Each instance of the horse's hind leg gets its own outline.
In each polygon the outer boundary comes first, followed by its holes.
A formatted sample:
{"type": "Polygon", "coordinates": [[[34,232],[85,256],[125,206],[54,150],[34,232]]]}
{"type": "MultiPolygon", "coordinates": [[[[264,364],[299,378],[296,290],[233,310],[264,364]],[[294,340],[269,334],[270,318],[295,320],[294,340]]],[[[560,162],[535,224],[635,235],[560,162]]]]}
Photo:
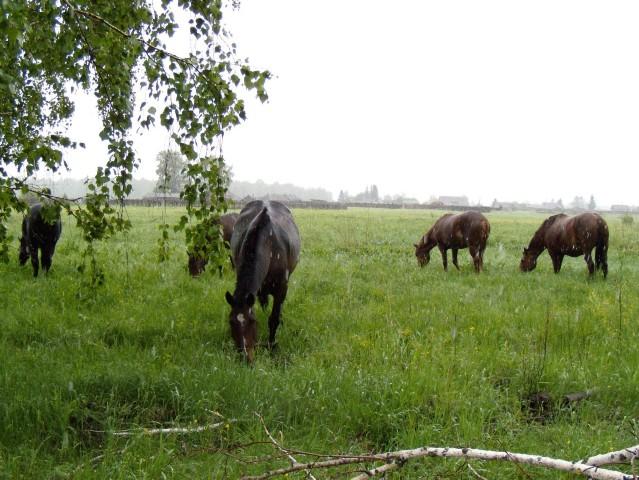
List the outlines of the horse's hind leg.
{"type": "Polygon", "coordinates": [[[480,270],[483,271],[483,257],[485,249],[485,243],[484,245],[479,247],[479,251],[478,254],[479,258],[480,270]]]}
{"type": "Polygon", "coordinates": [[[473,262],[474,268],[476,273],[480,273],[482,267],[482,263],[479,249],[473,246],[469,246],[469,250],[472,260],[473,258],[473,262]]]}
{"type": "Polygon", "coordinates": [[[587,251],[584,255],[584,259],[587,264],[589,275],[593,275],[595,271],[595,265],[592,259],[591,253],[593,253],[591,251],[587,251]]]}
{"type": "Polygon", "coordinates": [[[38,251],[38,247],[32,243],[31,242],[30,248],[30,252],[31,262],[33,270],[33,276],[36,277],[38,276],[39,266],[38,251]]]}
{"type": "Polygon", "coordinates": [[[595,270],[601,269],[606,279],[608,271],[607,258],[607,246],[602,244],[598,244],[595,249],[595,270]]]}
{"type": "Polygon", "coordinates": [[[452,261],[457,270],[459,270],[458,259],[457,261],[458,249],[453,248],[455,249],[452,249],[452,261]]]}
{"type": "Polygon", "coordinates": [[[48,272],[52,264],[52,259],[55,247],[55,246],[46,245],[42,247],[41,260],[42,268],[45,273],[49,273],[48,272]]]}

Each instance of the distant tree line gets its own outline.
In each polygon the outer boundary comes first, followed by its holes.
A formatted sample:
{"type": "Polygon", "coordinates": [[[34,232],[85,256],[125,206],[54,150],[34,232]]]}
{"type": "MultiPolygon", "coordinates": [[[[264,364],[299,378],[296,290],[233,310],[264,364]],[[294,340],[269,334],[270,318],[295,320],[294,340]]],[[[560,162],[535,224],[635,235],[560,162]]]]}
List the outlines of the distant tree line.
{"type": "Polygon", "coordinates": [[[377,185],[373,184],[374,185],[366,186],[364,191],[351,196],[348,192],[341,189],[337,200],[341,203],[373,203],[396,204],[416,204],[420,202],[417,199],[400,194],[380,196],[379,190],[377,185]]]}
{"type": "MultiPolygon", "coordinates": [[[[175,150],[162,150],[156,157],[156,170],[157,180],[135,179],[131,181],[132,191],[128,198],[139,199],[146,197],[165,196],[177,197],[187,182],[186,170],[187,164],[185,157],[175,150]]],[[[277,183],[270,184],[258,179],[256,182],[238,181],[232,181],[227,194],[232,198],[238,200],[248,197],[258,198],[267,197],[289,201],[307,201],[311,200],[334,201],[331,192],[321,188],[306,188],[287,183],[283,184],[277,183]]],[[[49,188],[55,196],[71,198],[79,198],[87,195],[87,181],[82,179],[65,178],[60,180],[46,179],[37,179],[34,183],[40,186],[49,188]]],[[[227,172],[228,178],[233,177],[230,168],[227,172]]]]}

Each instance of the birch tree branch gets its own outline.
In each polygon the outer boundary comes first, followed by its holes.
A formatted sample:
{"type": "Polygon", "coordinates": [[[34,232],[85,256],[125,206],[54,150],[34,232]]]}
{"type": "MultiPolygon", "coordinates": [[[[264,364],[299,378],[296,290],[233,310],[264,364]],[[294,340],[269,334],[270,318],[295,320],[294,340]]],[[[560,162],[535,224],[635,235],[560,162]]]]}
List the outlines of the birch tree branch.
{"type": "Polygon", "coordinates": [[[416,449],[395,451],[378,454],[346,457],[294,465],[289,467],[273,470],[260,475],[243,477],[244,480],[262,480],[304,470],[329,468],[373,461],[385,462],[383,471],[370,470],[355,478],[368,478],[392,469],[398,468],[411,459],[426,457],[458,458],[495,461],[507,461],[558,470],[588,477],[597,480],[633,480],[633,476],[616,471],[601,468],[597,466],[579,462],[574,462],[536,455],[465,448],[420,447],[416,449]],[[396,465],[391,468],[390,465],[396,465]]]}
{"type": "Polygon", "coordinates": [[[639,445],[635,445],[624,449],[603,454],[593,456],[582,461],[582,463],[585,463],[589,465],[597,466],[613,464],[625,464],[632,463],[635,457],[639,455],[639,445]]]}
{"type": "Polygon", "coordinates": [[[194,427],[183,427],[167,428],[145,429],[131,430],[114,432],[110,433],[114,436],[125,437],[139,435],[147,435],[170,434],[176,433],[178,434],[195,433],[218,428],[228,423],[234,422],[236,420],[229,420],[229,421],[194,427]]]}
{"type": "MultiPolygon", "coordinates": [[[[262,416],[259,413],[255,412],[255,414],[259,419],[267,435],[274,446],[284,454],[286,455],[291,462],[292,466],[299,465],[299,462],[292,456],[290,452],[281,446],[274,438],[266,426],[262,416]]],[[[312,480],[316,480],[316,479],[309,470],[306,470],[307,478],[310,478],[312,480]]]]}
{"type": "Polygon", "coordinates": [[[351,480],[366,480],[372,477],[385,474],[385,473],[399,468],[404,464],[397,462],[391,462],[393,463],[388,463],[370,470],[368,470],[361,474],[357,476],[352,478],[351,480]]]}

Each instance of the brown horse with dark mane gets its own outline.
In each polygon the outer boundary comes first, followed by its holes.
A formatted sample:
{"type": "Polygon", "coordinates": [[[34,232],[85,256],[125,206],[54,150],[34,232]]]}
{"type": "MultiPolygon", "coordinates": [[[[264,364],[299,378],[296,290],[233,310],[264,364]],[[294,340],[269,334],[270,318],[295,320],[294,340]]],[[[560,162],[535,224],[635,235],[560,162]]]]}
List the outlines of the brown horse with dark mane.
{"type": "Polygon", "coordinates": [[[485,216],[478,212],[470,211],[457,214],[448,213],[439,218],[436,222],[420,240],[415,246],[415,254],[420,266],[426,266],[430,260],[430,252],[436,245],[441,252],[444,268],[447,272],[447,250],[452,249],[452,262],[458,270],[457,255],[459,249],[468,248],[474,264],[475,271],[479,273],[483,268],[483,255],[490,232],[490,225],[485,216]]]}
{"type": "Polygon", "coordinates": [[[565,255],[576,257],[583,255],[590,275],[601,269],[605,279],[608,271],[607,256],[609,233],[605,220],[599,215],[595,213],[583,213],[570,217],[563,213],[547,218],[535,233],[527,248],[524,248],[523,254],[520,264],[520,270],[525,272],[532,271],[536,266],[537,258],[546,248],[552,260],[555,273],[559,273],[565,255]],[[593,248],[595,249],[595,260],[594,264],[591,256],[593,248]]]}
{"type": "Polygon", "coordinates": [[[253,308],[256,297],[264,309],[268,303],[268,295],[273,296],[273,307],[269,319],[269,348],[275,347],[275,334],[280,322],[281,308],[287,294],[289,277],[294,270],[298,261],[300,250],[300,236],[290,211],[284,204],[274,201],[258,201],[249,203],[243,208],[235,225],[231,241],[231,249],[236,271],[236,283],[234,293],[226,292],[226,299],[231,307],[229,318],[232,336],[239,351],[243,353],[250,364],[253,360],[257,336],[256,319],[253,308]]]}

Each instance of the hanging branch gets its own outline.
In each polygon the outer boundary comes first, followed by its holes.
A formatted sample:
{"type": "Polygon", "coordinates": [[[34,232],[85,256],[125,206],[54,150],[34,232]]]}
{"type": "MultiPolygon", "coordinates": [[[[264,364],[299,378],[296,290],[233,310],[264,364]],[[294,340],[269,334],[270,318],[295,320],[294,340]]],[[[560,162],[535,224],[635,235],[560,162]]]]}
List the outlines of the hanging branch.
{"type": "MultiPolygon", "coordinates": [[[[416,458],[433,457],[507,461],[519,464],[525,464],[557,470],[585,476],[595,480],[632,480],[634,476],[616,471],[601,468],[581,462],[575,462],[536,455],[498,451],[483,450],[467,448],[454,448],[422,447],[416,449],[396,451],[378,454],[344,456],[323,461],[311,462],[273,470],[257,476],[244,476],[243,480],[263,480],[304,470],[323,469],[375,461],[386,462],[382,466],[372,470],[368,470],[352,479],[363,480],[399,468],[408,461],[416,458]]],[[[612,452],[618,456],[620,452],[612,452]]],[[[628,455],[626,461],[630,460],[628,455]]]]}

